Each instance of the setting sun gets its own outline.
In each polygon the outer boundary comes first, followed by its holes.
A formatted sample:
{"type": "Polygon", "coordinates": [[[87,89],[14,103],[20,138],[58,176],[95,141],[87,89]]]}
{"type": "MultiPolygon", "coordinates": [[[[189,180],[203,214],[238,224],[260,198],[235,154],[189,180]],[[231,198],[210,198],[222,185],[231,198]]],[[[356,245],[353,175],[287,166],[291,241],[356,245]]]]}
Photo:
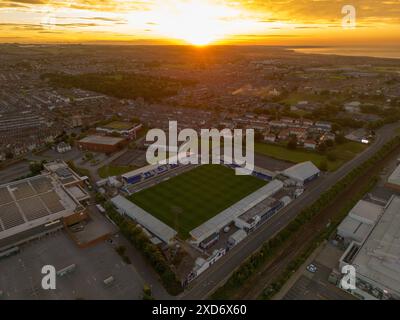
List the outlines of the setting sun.
{"type": "Polygon", "coordinates": [[[158,28],[160,33],[169,38],[185,41],[190,44],[200,46],[209,44],[217,40],[223,39],[226,35],[233,31],[231,20],[239,14],[237,10],[209,2],[203,1],[192,1],[186,2],[176,1],[174,3],[162,6],[153,12],[154,20],[157,21],[158,28]]]}

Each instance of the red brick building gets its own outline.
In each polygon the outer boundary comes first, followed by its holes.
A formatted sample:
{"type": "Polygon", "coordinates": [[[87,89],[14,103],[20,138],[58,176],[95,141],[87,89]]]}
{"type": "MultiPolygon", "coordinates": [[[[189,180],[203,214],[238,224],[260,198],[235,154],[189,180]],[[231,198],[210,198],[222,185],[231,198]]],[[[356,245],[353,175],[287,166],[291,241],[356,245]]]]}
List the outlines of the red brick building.
{"type": "Polygon", "coordinates": [[[97,152],[108,153],[112,153],[122,149],[127,143],[127,140],[123,138],[106,136],[95,135],[91,135],[84,138],[78,141],[77,144],[79,149],[88,151],[97,152]]]}

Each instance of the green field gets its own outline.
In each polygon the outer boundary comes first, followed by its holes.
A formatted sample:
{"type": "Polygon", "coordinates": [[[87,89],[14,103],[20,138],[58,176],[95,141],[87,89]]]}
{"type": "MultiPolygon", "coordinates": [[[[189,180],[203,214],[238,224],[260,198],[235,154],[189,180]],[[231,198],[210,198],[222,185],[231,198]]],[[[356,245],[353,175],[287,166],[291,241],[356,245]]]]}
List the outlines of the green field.
{"type": "Polygon", "coordinates": [[[128,122],[118,121],[113,121],[103,126],[104,127],[113,130],[126,130],[131,129],[133,125],[132,124],[128,122]]]}
{"type": "Polygon", "coordinates": [[[189,232],[222,211],[263,186],[267,183],[252,176],[236,176],[235,171],[224,166],[220,165],[203,165],[196,168],[157,185],[134,194],[129,197],[130,200],[162,221],[177,231],[180,236],[184,239],[189,238],[189,232]]]}
{"type": "Polygon", "coordinates": [[[99,176],[102,178],[106,178],[112,176],[116,176],[121,175],[130,171],[137,169],[137,167],[133,166],[113,166],[108,165],[101,167],[98,171],[99,176]]]}
{"type": "Polygon", "coordinates": [[[303,149],[290,150],[284,146],[262,143],[255,143],[255,152],[264,155],[280,160],[282,160],[294,163],[298,163],[308,161],[312,161],[318,167],[323,161],[327,161],[329,171],[334,171],[336,170],[345,163],[353,158],[368,147],[367,145],[355,142],[349,141],[348,142],[338,145],[327,151],[326,154],[321,154],[314,151],[310,151],[303,149]],[[334,154],[336,159],[335,161],[329,161],[327,154],[334,154]]]}

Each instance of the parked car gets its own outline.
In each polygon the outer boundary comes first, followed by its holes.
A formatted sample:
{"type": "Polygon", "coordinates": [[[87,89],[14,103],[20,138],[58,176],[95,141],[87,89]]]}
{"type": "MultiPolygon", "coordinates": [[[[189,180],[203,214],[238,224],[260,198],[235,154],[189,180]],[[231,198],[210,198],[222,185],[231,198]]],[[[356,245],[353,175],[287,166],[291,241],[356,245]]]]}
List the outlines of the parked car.
{"type": "Polygon", "coordinates": [[[311,272],[312,273],[316,273],[317,271],[317,267],[313,264],[311,264],[306,267],[307,271],[311,272]]]}

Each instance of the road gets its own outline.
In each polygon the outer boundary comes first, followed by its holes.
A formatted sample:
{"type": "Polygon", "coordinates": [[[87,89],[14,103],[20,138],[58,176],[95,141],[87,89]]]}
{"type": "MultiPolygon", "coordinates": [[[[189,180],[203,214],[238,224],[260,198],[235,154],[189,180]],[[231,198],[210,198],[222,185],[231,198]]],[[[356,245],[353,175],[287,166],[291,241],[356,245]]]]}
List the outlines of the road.
{"type": "Polygon", "coordinates": [[[215,290],[223,284],[236,268],[238,268],[242,262],[261,247],[263,243],[270,239],[282,229],[305,208],[310,205],[338,181],[348,174],[351,170],[358,166],[368,159],[375,153],[388,141],[394,136],[395,130],[400,124],[396,123],[384,127],[376,131],[376,139],[370,147],[353,159],[345,164],[335,172],[328,175],[317,183],[310,189],[305,192],[301,197],[292,203],[251,234],[244,240],[235,247],[224,257],[217,262],[208,270],[197,278],[183,294],[178,298],[188,300],[194,300],[205,299],[211,295],[215,290]]]}
{"type": "Polygon", "coordinates": [[[23,176],[25,176],[31,173],[29,166],[29,162],[24,160],[20,161],[7,167],[1,170],[0,171],[0,184],[2,184],[10,182],[15,180],[23,176]]]}

